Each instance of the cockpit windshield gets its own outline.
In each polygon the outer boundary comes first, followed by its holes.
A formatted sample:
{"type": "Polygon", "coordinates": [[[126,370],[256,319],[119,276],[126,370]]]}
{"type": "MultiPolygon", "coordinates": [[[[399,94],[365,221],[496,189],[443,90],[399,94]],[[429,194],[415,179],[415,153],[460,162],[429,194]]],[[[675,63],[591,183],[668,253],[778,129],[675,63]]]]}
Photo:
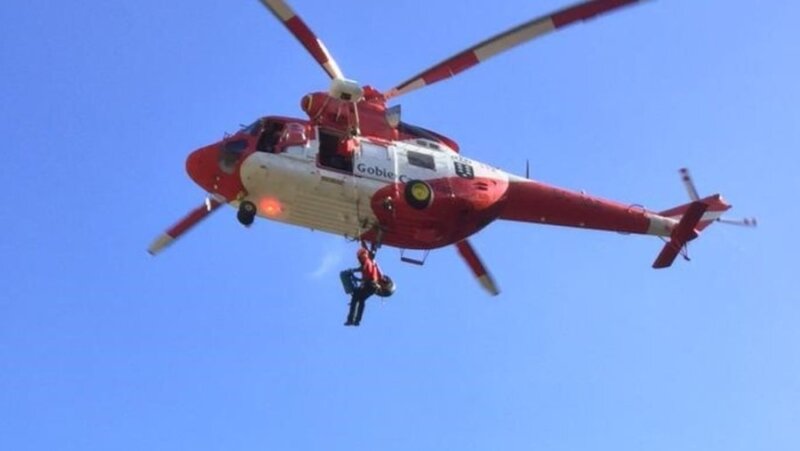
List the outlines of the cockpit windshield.
{"type": "Polygon", "coordinates": [[[261,128],[262,123],[262,119],[257,120],[251,124],[243,128],[242,131],[247,134],[253,136],[257,136],[261,128]]]}

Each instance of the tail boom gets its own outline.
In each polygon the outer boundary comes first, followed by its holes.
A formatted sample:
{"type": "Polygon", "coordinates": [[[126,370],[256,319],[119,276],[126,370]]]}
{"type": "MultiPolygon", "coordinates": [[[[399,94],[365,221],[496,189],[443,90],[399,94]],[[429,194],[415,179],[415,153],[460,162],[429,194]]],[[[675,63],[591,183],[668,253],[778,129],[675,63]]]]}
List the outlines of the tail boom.
{"type": "Polygon", "coordinates": [[[679,219],[664,217],[637,205],[628,205],[579,192],[567,190],[529,180],[515,180],[510,183],[505,198],[505,204],[498,218],[507,220],[628,233],[669,236],[679,219]]]}
{"type": "Polygon", "coordinates": [[[726,220],[720,217],[732,207],[718,193],[701,199],[697,195],[687,171],[682,171],[692,202],[658,212],[649,211],[640,206],[628,205],[588,195],[582,192],[575,192],[524,179],[512,179],[505,196],[499,219],[631,233],[653,235],[669,238],[653,264],[653,268],[665,268],[671,266],[677,256],[684,252],[684,257],[689,260],[684,251],[688,242],[698,237],[701,231],[714,222],[728,222],[748,226],[756,226],[755,218],[736,221],[726,220]]]}

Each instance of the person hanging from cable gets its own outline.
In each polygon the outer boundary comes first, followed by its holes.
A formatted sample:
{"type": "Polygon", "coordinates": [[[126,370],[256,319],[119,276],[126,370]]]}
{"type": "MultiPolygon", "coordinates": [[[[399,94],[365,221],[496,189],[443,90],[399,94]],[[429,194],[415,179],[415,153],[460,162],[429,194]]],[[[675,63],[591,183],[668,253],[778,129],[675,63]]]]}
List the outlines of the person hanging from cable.
{"type": "Polygon", "coordinates": [[[362,277],[359,285],[354,288],[349,306],[349,312],[345,326],[359,326],[365,306],[365,300],[381,289],[380,282],[383,276],[377,264],[374,260],[374,254],[364,247],[360,247],[356,254],[359,262],[359,268],[349,270],[353,272],[361,272],[362,277]]]}

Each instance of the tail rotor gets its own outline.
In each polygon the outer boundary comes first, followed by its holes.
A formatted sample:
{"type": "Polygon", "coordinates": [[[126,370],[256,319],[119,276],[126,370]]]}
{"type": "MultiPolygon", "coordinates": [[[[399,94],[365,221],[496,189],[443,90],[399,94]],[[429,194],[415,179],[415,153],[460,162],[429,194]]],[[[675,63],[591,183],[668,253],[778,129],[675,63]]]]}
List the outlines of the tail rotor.
{"type": "MultiPolygon", "coordinates": [[[[679,171],[683,183],[692,202],[700,200],[700,197],[688,168],[681,168],[679,171]]],[[[730,218],[725,218],[720,216],[714,220],[720,223],[745,227],[757,227],[757,219],[754,217],[738,218],[734,219],[730,218]]]]}

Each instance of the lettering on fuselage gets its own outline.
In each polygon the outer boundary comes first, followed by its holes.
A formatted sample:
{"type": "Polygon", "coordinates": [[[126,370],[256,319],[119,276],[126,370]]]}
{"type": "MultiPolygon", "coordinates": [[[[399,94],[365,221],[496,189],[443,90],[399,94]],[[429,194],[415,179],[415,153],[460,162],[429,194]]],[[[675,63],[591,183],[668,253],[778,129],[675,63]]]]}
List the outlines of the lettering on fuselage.
{"type": "Polygon", "coordinates": [[[372,166],[362,162],[356,165],[355,169],[358,174],[367,175],[378,178],[386,179],[392,181],[398,180],[402,183],[406,183],[410,180],[409,177],[403,174],[397,175],[392,171],[378,166],[372,166]]]}

